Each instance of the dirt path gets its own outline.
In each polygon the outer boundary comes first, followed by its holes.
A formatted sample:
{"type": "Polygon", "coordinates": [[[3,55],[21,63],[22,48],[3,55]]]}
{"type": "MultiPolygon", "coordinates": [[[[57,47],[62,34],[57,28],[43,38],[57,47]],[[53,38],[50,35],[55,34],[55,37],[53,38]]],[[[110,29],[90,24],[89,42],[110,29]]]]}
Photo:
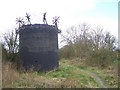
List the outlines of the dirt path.
{"type": "Polygon", "coordinates": [[[107,88],[107,87],[102,79],[96,74],[87,70],[80,70],[82,71],[90,76],[96,80],[99,86],[99,88],[107,88]]]}

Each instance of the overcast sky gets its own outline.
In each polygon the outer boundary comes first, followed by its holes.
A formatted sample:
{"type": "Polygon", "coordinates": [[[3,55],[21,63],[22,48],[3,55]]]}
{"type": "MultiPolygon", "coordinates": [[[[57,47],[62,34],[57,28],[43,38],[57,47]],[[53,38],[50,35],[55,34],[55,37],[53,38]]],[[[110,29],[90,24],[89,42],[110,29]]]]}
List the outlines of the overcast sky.
{"type": "Polygon", "coordinates": [[[98,25],[102,27],[106,30],[109,31],[116,36],[118,35],[118,1],[120,0],[1,0],[0,3],[0,33],[3,33],[7,31],[8,30],[14,29],[17,25],[16,24],[16,18],[18,17],[22,17],[23,19],[27,11],[30,15],[31,13],[31,20],[32,24],[37,23],[38,23],[42,24],[43,14],[45,12],[47,12],[46,19],[47,17],[48,24],[52,24],[52,18],[55,16],[60,16],[60,20],[59,27],[64,33],[65,30],[73,25],[77,25],[81,23],[85,22],[94,26],[96,25],[96,26],[98,25]]]}

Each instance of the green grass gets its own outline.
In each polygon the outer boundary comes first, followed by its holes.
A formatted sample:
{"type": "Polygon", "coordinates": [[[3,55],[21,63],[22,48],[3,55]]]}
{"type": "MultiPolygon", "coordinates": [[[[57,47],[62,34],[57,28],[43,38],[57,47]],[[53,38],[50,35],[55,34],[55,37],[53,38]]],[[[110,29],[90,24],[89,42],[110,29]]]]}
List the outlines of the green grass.
{"type": "MultiPolygon", "coordinates": [[[[114,87],[118,87],[118,74],[117,76],[116,72],[109,72],[111,71],[106,69],[102,70],[96,69],[98,70],[91,70],[92,72],[97,74],[100,78],[104,80],[105,84],[109,87],[114,88],[114,87]]],[[[118,73],[118,72],[117,71],[117,73],[118,73]]]]}
{"type": "Polygon", "coordinates": [[[85,73],[82,72],[84,71],[80,71],[84,69],[85,68],[81,68],[81,69],[75,66],[71,65],[69,65],[69,64],[64,62],[60,62],[60,64],[59,69],[55,71],[51,71],[51,72],[46,74],[45,76],[52,78],[63,78],[68,79],[66,78],[77,80],[79,86],[84,87],[98,87],[98,85],[96,81],[93,77],[90,76],[85,73]]]}
{"type": "Polygon", "coordinates": [[[3,68],[4,69],[3,76],[3,87],[9,88],[13,87],[11,88],[96,88],[103,87],[100,84],[99,80],[98,80],[91,74],[94,74],[102,80],[100,81],[103,81],[107,87],[117,87],[117,78],[112,76],[114,75],[112,73],[107,73],[107,69],[102,69],[95,67],[88,67],[83,64],[82,65],[77,63],[74,63],[72,60],[72,64],[70,60],[61,60],[59,63],[59,68],[57,70],[53,70],[49,72],[45,73],[41,72],[21,73],[17,71],[14,67],[12,69],[11,66],[13,64],[6,63],[3,68]]]}

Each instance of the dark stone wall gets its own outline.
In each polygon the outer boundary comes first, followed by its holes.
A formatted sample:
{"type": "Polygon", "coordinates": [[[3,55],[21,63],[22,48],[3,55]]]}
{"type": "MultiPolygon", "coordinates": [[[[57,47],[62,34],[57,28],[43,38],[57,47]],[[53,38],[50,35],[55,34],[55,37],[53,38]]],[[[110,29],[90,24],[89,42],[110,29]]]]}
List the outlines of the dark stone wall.
{"type": "Polygon", "coordinates": [[[55,27],[53,26],[48,25],[44,24],[35,24],[33,25],[26,25],[22,27],[21,28],[19,32],[20,38],[19,37],[20,41],[20,47],[19,45],[20,51],[20,62],[21,66],[25,68],[27,70],[32,69],[30,68],[34,68],[34,70],[41,71],[46,71],[51,70],[57,67],[58,67],[58,33],[55,27]]]}

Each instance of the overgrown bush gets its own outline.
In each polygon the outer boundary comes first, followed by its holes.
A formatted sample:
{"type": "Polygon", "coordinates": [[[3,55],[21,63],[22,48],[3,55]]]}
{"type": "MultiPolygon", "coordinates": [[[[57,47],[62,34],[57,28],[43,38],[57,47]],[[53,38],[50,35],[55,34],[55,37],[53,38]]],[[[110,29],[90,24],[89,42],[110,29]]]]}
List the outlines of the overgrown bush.
{"type": "Polygon", "coordinates": [[[88,57],[88,60],[87,58],[86,62],[88,65],[102,67],[103,68],[108,66],[113,63],[113,62],[117,60],[117,54],[115,52],[107,50],[108,49],[99,49],[101,50],[93,51],[92,51],[88,57]]]}
{"type": "Polygon", "coordinates": [[[72,58],[76,58],[85,59],[87,64],[92,66],[96,66],[105,67],[111,64],[112,62],[113,64],[113,61],[117,60],[117,54],[115,50],[115,46],[116,42],[115,37],[108,32],[103,32],[103,29],[99,27],[98,27],[95,29],[93,29],[89,27],[91,25],[83,24],[81,25],[80,25],[76,27],[71,27],[71,28],[67,30],[67,32],[66,36],[63,37],[63,41],[67,42],[67,45],[60,49],[59,51],[59,55],[60,59],[63,58],[69,59],[72,58]]]}
{"type": "Polygon", "coordinates": [[[68,59],[76,57],[75,56],[74,50],[72,46],[73,45],[67,45],[65,46],[59,50],[59,59],[63,58],[68,59]]]}

